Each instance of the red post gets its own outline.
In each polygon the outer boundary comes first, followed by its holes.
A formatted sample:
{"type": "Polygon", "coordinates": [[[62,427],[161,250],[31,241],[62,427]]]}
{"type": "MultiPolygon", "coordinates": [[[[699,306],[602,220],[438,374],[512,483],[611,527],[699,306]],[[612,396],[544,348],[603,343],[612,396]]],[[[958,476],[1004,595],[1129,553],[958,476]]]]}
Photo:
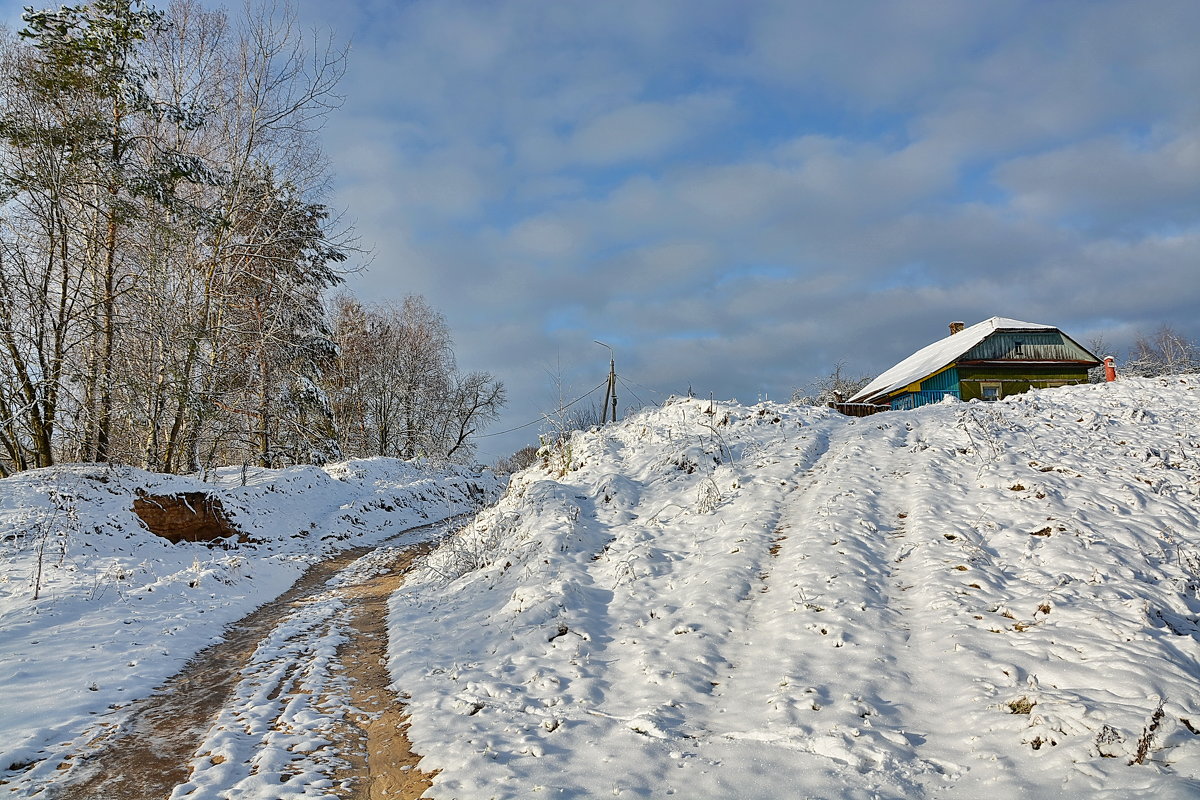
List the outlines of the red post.
{"type": "Polygon", "coordinates": [[[1111,356],[1106,356],[1104,360],[1105,378],[1106,382],[1114,382],[1117,378],[1115,367],[1115,359],[1111,356]]]}

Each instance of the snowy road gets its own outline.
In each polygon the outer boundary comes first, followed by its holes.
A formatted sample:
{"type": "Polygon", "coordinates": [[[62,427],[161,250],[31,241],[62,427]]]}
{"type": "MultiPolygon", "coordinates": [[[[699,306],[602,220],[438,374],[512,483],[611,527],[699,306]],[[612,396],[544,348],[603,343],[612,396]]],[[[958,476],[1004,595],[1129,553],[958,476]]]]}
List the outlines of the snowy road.
{"type": "Polygon", "coordinates": [[[102,720],[63,751],[61,769],[47,796],[69,800],[160,800],[164,798],[273,798],[372,797],[371,781],[387,782],[389,797],[417,797],[429,783],[417,769],[402,729],[401,704],[391,692],[385,665],[387,597],[403,582],[403,575],[418,554],[427,550],[432,525],[410,530],[378,546],[356,548],[313,566],[288,592],[231,627],[225,641],[204,651],[157,693],[138,705],[119,727],[102,720]]]}
{"type": "MultiPolygon", "coordinates": [[[[399,727],[397,700],[386,689],[387,599],[399,585],[412,547],[439,537],[446,525],[497,496],[503,484],[494,475],[465,468],[379,458],[279,469],[220,469],[200,479],[107,465],[66,465],[23,473],[0,481],[0,746],[0,797],[163,798],[190,790],[189,797],[309,797],[353,793],[370,783],[395,793],[397,786],[376,781],[379,766],[398,751],[405,760],[403,742],[390,735],[399,727]],[[172,542],[152,531],[134,511],[136,497],[189,497],[200,493],[220,504],[237,538],[172,542]],[[385,755],[368,761],[367,748],[385,755]]],[[[406,778],[415,771],[400,762],[393,772],[406,778]]]]}

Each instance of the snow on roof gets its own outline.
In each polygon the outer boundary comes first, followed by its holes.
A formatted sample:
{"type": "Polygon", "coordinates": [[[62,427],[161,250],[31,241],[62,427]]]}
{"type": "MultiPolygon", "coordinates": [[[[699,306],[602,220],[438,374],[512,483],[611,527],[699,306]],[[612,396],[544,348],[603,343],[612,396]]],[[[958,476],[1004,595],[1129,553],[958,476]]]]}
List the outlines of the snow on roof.
{"type": "Polygon", "coordinates": [[[851,398],[848,402],[868,402],[927,377],[945,367],[977,345],[994,332],[1000,330],[1058,330],[1052,326],[1000,317],[992,317],[924,347],[877,377],[851,398]]]}

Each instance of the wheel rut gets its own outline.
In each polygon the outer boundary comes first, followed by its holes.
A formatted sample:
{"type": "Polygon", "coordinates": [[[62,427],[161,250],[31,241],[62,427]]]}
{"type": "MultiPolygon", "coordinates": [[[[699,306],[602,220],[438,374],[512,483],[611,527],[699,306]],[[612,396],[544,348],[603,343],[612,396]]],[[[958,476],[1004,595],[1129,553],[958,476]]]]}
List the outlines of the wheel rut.
{"type": "MultiPolygon", "coordinates": [[[[386,661],[388,597],[401,586],[414,561],[434,546],[428,538],[440,524],[413,528],[378,544],[350,549],[310,567],[287,592],[228,627],[224,639],[197,654],[185,667],[149,696],[123,711],[121,723],[103,722],[57,757],[61,778],[39,794],[54,800],[158,800],[174,796],[209,796],[223,788],[196,778],[202,768],[225,767],[226,757],[208,752],[213,732],[239,716],[237,695],[254,669],[253,660],[262,646],[305,607],[320,601],[340,610],[321,622],[317,637],[340,643],[323,685],[342,697],[336,698],[326,730],[330,786],[323,791],[356,800],[417,798],[429,787],[432,776],[420,771],[405,732],[407,727],[402,702],[391,690],[386,661]],[[374,562],[366,572],[350,568],[362,559],[374,562]]],[[[293,698],[311,693],[313,687],[292,676],[312,668],[294,654],[281,670],[287,676],[265,696],[282,709],[293,698]]],[[[278,730],[292,724],[282,714],[273,724],[278,730]]]]}
{"type": "Polygon", "coordinates": [[[422,772],[417,766],[421,756],[414,753],[406,734],[407,719],[400,701],[389,689],[390,679],[387,668],[387,623],[389,598],[403,584],[405,576],[417,558],[430,550],[433,545],[426,543],[403,550],[385,573],[348,588],[345,597],[354,612],[350,624],[354,632],[338,654],[351,682],[351,703],[357,710],[347,724],[347,745],[342,754],[350,765],[334,777],[348,784],[352,800],[371,800],[417,798],[431,785],[433,774],[422,772]]]}

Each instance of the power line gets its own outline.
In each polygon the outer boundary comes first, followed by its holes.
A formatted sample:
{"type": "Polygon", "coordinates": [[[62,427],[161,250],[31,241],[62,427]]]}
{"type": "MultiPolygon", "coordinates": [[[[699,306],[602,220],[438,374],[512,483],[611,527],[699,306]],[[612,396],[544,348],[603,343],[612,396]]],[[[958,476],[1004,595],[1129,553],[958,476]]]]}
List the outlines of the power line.
{"type": "Polygon", "coordinates": [[[627,382],[622,378],[621,380],[629,385],[635,386],[658,395],[667,395],[668,393],[652,388],[636,382],[627,382]]]}
{"type": "Polygon", "coordinates": [[[645,402],[639,397],[627,381],[617,374],[616,378],[633,396],[641,406],[646,406],[645,402]]]}
{"type": "MultiPolygon", "coordinates": [[[[544,415],[540,418],[532,421],[509,429],[497,432],[477,435],[476,438],[487,438],[506,434],[527,428],[545,421],[546,417],[544,415]]],[[[591,390],[557,409],[556,414],[563,411],[586,398],[608,384],[607,378],[591,390]]]]}

